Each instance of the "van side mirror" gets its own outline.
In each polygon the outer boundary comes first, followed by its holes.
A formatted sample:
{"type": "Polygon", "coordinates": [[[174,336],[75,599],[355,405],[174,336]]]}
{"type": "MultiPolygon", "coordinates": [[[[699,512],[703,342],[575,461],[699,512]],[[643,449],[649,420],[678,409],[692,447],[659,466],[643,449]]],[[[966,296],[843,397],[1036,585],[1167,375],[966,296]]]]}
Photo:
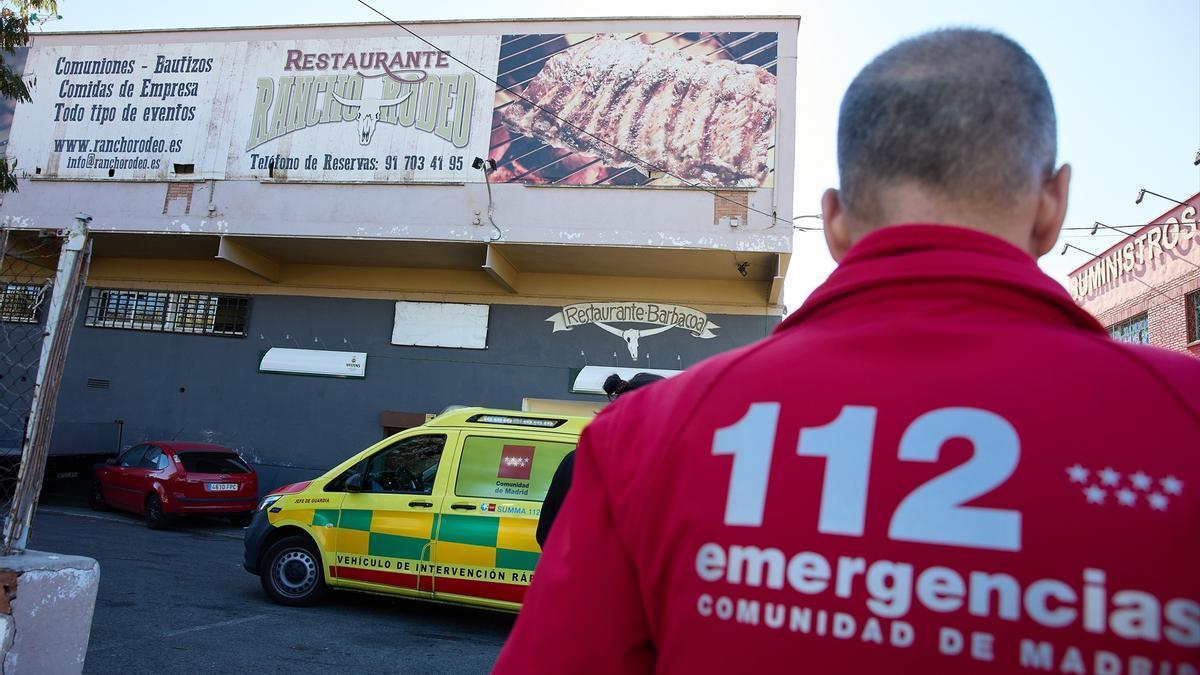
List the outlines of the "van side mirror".
{"type": "Polygon", "coordinates": [[[346,492],[359,492],[363,491],[363,477],[361,473],[357,473],[347,478],[345,485],[346,492]]]}

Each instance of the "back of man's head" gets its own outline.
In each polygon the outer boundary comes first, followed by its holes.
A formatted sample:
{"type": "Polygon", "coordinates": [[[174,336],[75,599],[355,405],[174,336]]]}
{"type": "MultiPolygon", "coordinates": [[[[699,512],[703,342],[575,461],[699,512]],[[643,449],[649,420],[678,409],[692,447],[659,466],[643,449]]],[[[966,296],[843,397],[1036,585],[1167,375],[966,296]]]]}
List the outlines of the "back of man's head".
{"type": "Polygon", "coordinates": [[[956,29],[935,31],[901,42],[876,58],[860,72],[848,88],[841,107],[838,134],[838,157],[840,168],[840,206],[859,229],[872,229],[905,218],[903,201],[916,191],[961,211],[963,206],[991,212],[1012,210],[1024,196],[1036,195],[1040,187],[1052,177],[1056,153],[1056,118],[1048,85],[1038,65],[1020,45],[998,34],[977,30],[956,29]]]}

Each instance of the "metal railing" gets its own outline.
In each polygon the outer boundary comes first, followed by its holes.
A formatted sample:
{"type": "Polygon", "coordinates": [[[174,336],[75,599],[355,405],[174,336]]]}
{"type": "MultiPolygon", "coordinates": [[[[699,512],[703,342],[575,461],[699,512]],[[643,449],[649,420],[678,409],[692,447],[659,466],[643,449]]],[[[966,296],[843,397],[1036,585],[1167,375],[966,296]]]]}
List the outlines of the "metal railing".
{"type": "Polygon", "coordinates": [[[89,293],[84,321],[85,326],[164,332],[245,337],[250,299],[245,296],[208,294],[204,293],[94,288],[89,293]]]}

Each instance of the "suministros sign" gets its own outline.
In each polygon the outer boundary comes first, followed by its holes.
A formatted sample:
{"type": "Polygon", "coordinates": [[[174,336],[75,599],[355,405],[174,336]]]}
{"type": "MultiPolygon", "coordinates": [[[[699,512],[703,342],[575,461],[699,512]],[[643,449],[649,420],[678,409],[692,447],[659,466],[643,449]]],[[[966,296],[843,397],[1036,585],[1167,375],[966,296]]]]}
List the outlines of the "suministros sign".
{"type": "Polygon", "coordinates": [[[720,327],[708,319],[707,314],[688,307],[666,304],[635,302],[611,302],[607,303],[582,303],[564,306],[562,310],[545,319],[553,325],[552,332],[568,331],[580,326],[591,324],[621,339],[625,342],[631,358],[638,359],[641,338],[664,333],[676,327],[702,339],[710,339],[717,336],[712,331],[720,327]],[[620,328],[610,324],[615,323],[651,324],[654,328],[620,328]]]}
{"type": "Polygon", "coordinates": [[[1124,244],[1113,249],[1068,278],[1068,288],[1073,298],[1079,300],[1104,290],[1110,285],[1125,280],[1128,276],[1138,274],[1161,257],[1196,257],[1197,208],[1189,205],[1180,210],[1179,217],[1167,217],[1163,223],[1149,226],[1136,235],[1128,238],[1124,244]]]}

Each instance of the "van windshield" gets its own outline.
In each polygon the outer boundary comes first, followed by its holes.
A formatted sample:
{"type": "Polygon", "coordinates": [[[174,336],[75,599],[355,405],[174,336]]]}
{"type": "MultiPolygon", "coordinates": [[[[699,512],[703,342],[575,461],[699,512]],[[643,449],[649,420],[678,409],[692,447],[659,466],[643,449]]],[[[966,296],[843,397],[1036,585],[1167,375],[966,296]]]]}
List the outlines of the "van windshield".
{"type": "Polygon", "coordinates": [[[236,455],[230,453],[210,452],[187,452],[178,454],[178,458],[187,473],[221,473],[228,474],[251,473],[250,467],[236,455]]]}

